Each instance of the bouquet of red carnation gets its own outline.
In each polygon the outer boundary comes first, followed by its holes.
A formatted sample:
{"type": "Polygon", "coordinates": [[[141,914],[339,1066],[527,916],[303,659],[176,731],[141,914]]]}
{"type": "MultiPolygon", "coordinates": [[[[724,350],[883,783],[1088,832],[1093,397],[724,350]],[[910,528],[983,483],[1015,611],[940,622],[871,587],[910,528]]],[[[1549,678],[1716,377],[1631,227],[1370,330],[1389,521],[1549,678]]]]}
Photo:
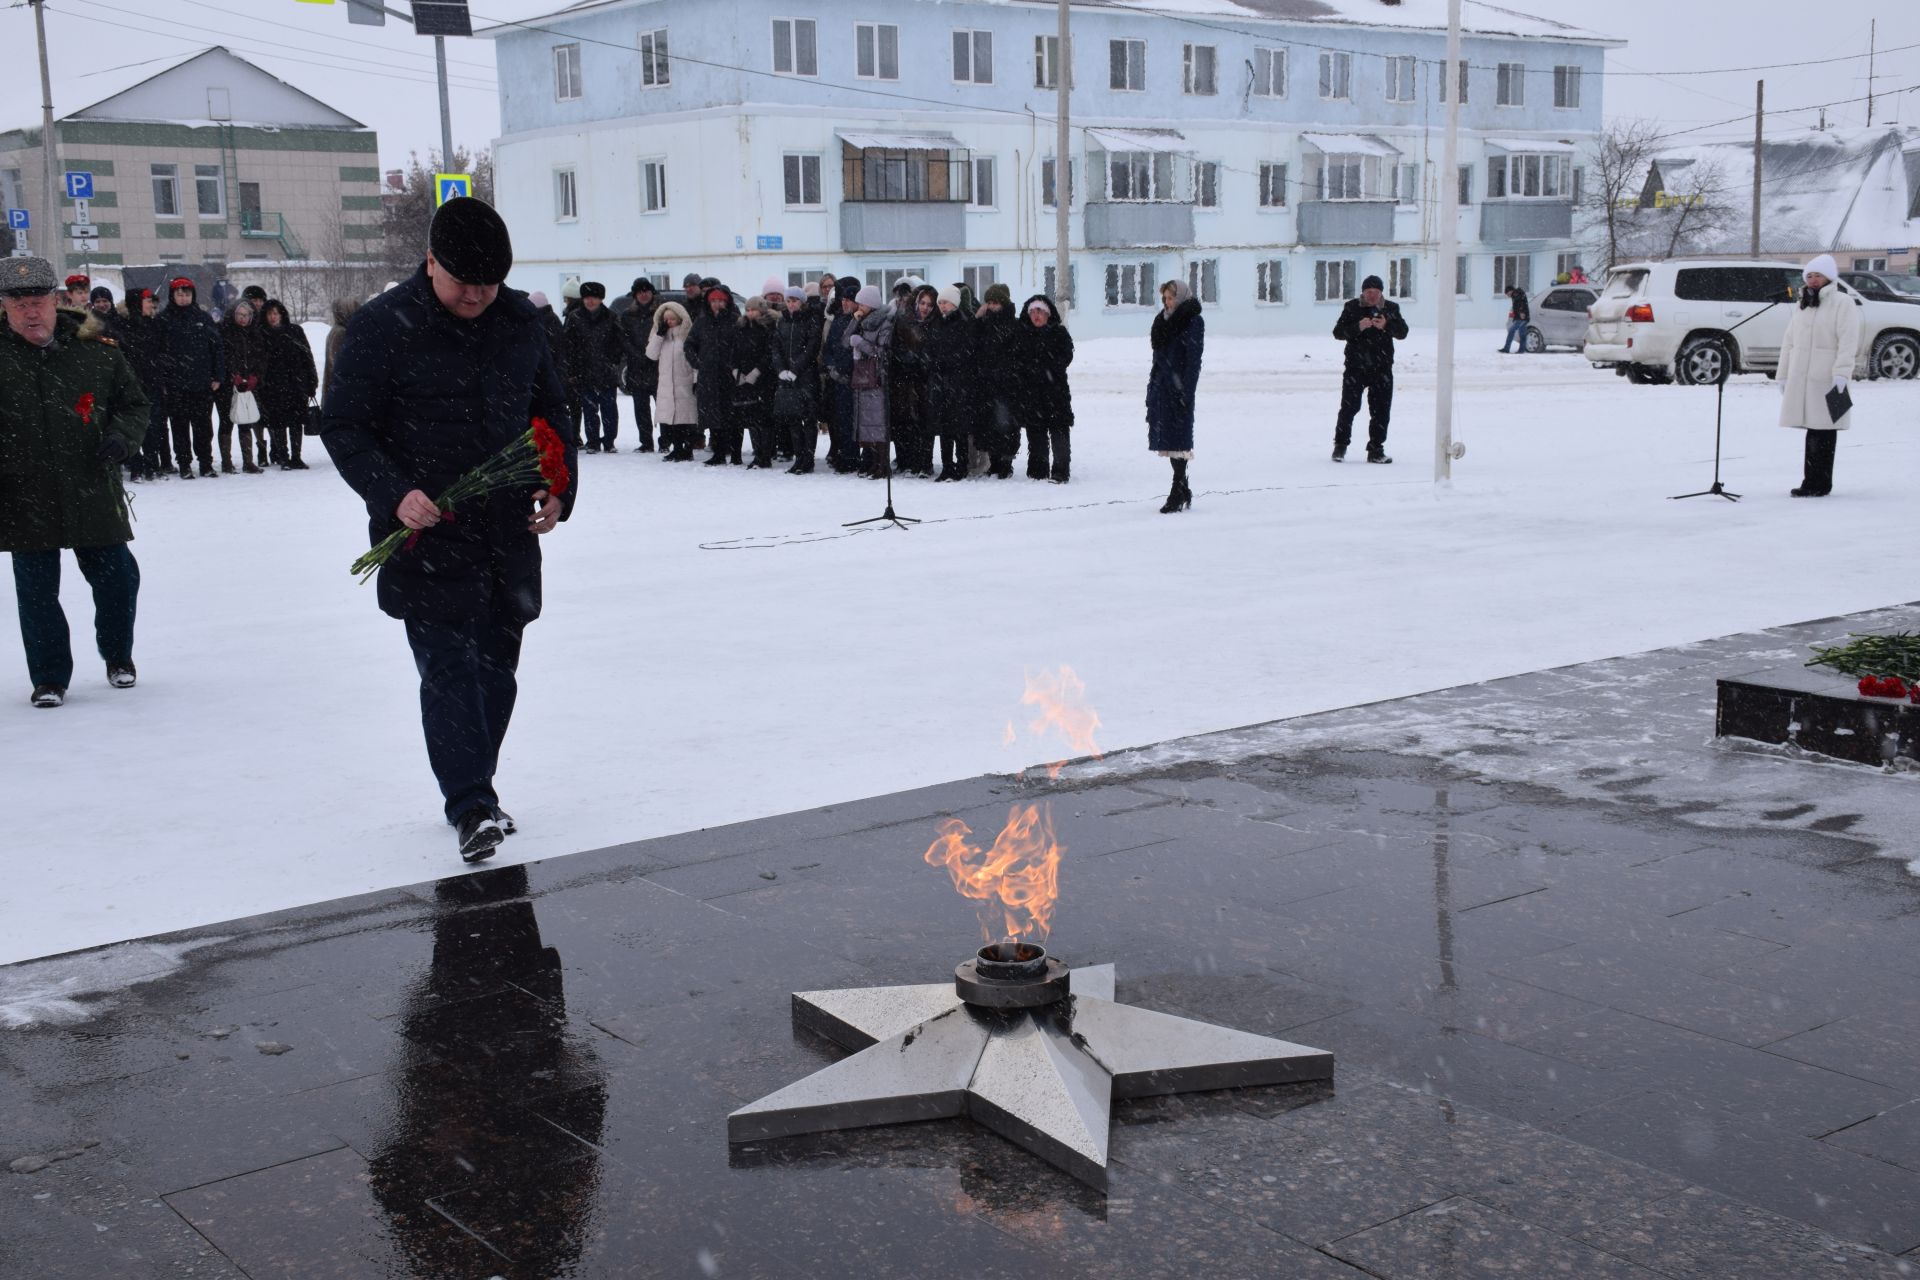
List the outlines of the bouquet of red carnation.
{"type": "MultiPolygon", "coordinates": [[[[544,487],[554,498],[563,495],[572,479],[565,461],[565,445],[544,418],[534,418],[528,430],[485,462],[461,476],[435,501],[445,520],[456,520],[454,506],[467,499],[505,489],[544,487]]],[[[419,541],[422,531],[400,528],[355,560],[350,570],[365,583],[398,552],[409,550],[419,541]]]]}

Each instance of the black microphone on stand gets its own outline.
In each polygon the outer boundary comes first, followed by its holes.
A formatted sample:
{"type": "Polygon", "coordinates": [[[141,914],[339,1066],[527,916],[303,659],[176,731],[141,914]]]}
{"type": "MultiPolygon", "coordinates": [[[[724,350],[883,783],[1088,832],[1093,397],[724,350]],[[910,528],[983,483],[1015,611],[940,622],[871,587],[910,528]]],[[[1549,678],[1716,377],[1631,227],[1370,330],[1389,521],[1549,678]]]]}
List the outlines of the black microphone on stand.
{"type": "MultiPolygon", "coordinates": [[[[1722,450],[1722,432],[1724,397],[1724,388],[1732,373],[1732,354],[1729,349],[1716,380],[1716,418],[1714,468],[1713,479],[1709,489],[1692,493],[1671,496],[1671,501],[1703,496],[1719,496],[1730,501],[1739,502],[1741,495],[1725,490],[1720,477],[1722,450]]],[[[1730,334],[1781,304],[1795,300],[1792,289],[1788,286],[1785,297],[1777,299],[1724,331],[1730,334]]]]}

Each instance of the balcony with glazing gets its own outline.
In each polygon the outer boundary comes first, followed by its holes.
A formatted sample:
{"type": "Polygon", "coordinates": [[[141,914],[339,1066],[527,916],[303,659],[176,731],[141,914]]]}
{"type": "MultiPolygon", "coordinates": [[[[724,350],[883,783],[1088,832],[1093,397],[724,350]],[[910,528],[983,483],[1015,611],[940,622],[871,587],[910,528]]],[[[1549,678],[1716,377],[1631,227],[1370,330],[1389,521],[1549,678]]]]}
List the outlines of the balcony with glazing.
{"type": "Polygon", "coordinates": [[[966,212],[972,193],[971,155],[965,149],[897,146],[860,146],[843,144],[843,200],[841,206],[841,248],[850,252],[899,251],[957,251],[965,248],[966,212]]]}

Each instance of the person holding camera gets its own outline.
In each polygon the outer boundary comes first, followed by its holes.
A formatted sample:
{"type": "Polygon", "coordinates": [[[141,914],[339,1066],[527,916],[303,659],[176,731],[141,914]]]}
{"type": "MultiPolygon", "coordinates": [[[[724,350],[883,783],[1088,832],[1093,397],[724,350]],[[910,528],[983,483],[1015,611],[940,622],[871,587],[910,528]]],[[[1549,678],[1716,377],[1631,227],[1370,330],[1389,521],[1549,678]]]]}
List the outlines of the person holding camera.
{"type": "Polygon", "coordinates": [[[1336,423],[1332,461],[1343,462],[1350,441],[1353,422],[1365,393],[1369,411],[1369,435],[1366,461],[1377,464],[1392,463],[1384,448],[1389,426],[1393,389],[1394,342],[1408,337],[1408,327],[1397,304],[1384,297],[1382,280],[1376,275],[1365,278],[1360,298],[1348,300],[1333,330],[1333,337],[1346,343],[1345,364],[1340,407],[1336,423]]]}

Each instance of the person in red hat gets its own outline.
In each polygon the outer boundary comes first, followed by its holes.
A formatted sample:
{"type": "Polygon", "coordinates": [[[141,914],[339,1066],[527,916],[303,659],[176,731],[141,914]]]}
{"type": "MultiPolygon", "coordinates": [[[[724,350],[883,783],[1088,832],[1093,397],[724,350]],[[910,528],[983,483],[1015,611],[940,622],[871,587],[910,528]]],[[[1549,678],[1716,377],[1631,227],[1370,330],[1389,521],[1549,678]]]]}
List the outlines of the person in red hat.
{"type": "Polygon", "coordinates": [[[91,282],[87,275],[76,273],[68,276],[64,279],[65,296],[65,305],[70,308],[85,311],[88,307],[91,282]]]}
{"type": "Polygon", "coordinates": [[[153,360],[160,394],[164,401],[173,444],[173,458],[182,479],[193,479],[193,460],[198,457],[200,477],[218,476],[212,461],[214,396],[227,381],[224,345],[211,316],[197,305],[197,292],[192,278],[181,276],[169,281],[169,305],[156,315],[153,360]]]}

